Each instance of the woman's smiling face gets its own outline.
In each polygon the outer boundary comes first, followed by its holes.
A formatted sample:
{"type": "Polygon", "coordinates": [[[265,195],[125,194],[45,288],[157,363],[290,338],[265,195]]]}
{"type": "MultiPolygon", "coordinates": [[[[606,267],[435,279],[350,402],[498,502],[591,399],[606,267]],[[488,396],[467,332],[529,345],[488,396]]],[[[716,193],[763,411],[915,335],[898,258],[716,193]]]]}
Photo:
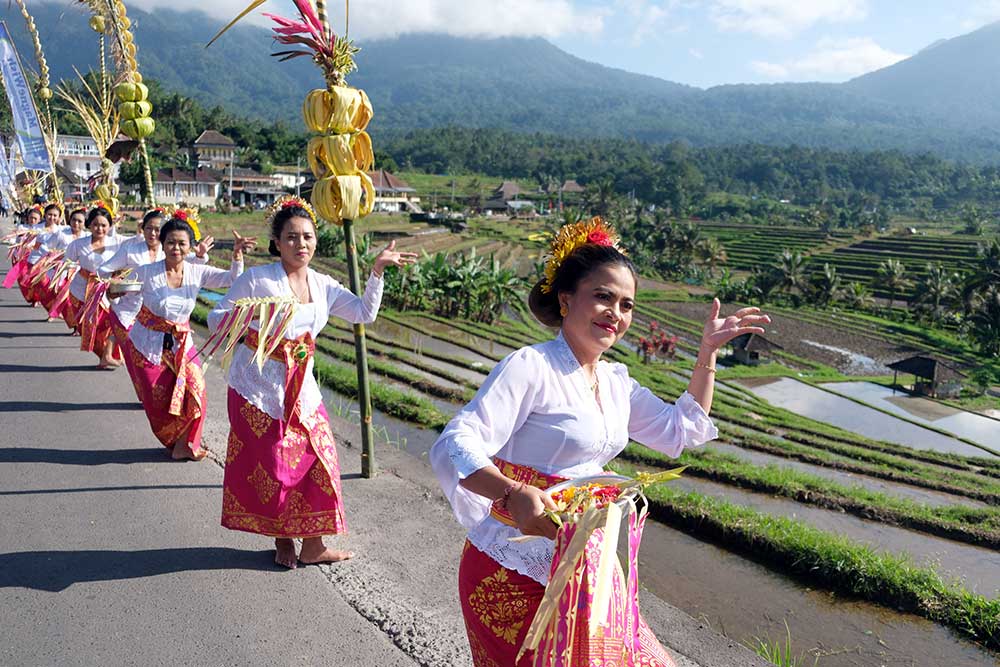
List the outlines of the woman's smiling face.
{"type": "Polygon", "coordinates": [[[605,264],[592,271],[579,281],[575,293],[560,293],[559,301],[565,312],[562,325],[564,336],[575,344],[584,346],[588,354],[601,354],[623,337],[632,322],[636,288],[635,278],[629,268],[620,264],[605,264]]]}

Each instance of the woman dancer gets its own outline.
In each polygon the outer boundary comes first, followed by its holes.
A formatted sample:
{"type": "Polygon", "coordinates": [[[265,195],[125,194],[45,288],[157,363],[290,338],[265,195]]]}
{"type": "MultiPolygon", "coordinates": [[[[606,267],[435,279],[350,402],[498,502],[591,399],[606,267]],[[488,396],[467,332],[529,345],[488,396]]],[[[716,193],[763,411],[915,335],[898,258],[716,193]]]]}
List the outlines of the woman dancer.
{"type": "Polygon", "coordinates": [[[320,392],[313,374],[314,342],[332,314],[353,323],[374,322],[381,302],[384,268],[415,262],[416,254],[396,252],[394,241],[377,256],[363,296],[359,298],[332,278],[308,267],[316,248],[316,218],[310,206],[298,198],[284,198],[272,209],[270,252],[281,261],[253,268],[243,274],[209,316],[210,328],[216,331],[245,298],[283,298],[295,302],[292,319],[283,330],[273,332],[282,340],[260,367],[251,358],[259,343],[261,322],[254,322],[243,344],[238,345],[229,370],[228,408],[231,427],[225,468],[222,526],[275,537],[277,563],[295,569],[298,559],[305,563],[334,562],[352,557],[353,553],[326,548],[322,536],[344,532],[345,527],[337,452],[320,392]],[[301,552],[297,555],[293,538],[303,538],[301,552]]]}
{"type": "MultiPolygon", "coordinates": [[[[626,365],[601,361],[602,355],[624,335],[632,322],[637,280],[634,266],[619,250],[612,230],[596,219],[563,227],[552,246],[544,277],[532,290],[528,303],[537,320],[560,331],[554,340],[516,350],[494,368],[474,398],[450,422],[431,450],[431,462],[460,522],[469,530],[459,570],[459,593],[475,667],[532,664],[532,652],[516,659],[543,596],[552,565],[556,525],[543,512],[556,507],[544,489],[562,480],[596,474],[633,439],[672,456],[718,436],[708,414],[712,402],[716,351],[737,334],[764,331],[756,325],[770,321],[751,307],[720,320],[718,300],[711,307],[688,390],[671,406],[630,378],[626,365]],[[550,539],[510,542],[521,535],[539,535],[550,539]]],[[[604,657],[609,667],[674,665],[643,621],[639,625],[640,654],[627,656],[624,634],[612,627],[603,636],[590,638],[588,650],[604,657]]]]}
{"type": "Polygon", "coordinates": [[[189,318],[196,304],[197,295],[202,287],[218,288],[229,287],[243,271],[243,252],[252,249],[256,239],[239,237],[234,231],[234,246],[231,266],[228,271],[201,264],[185,261],[196,239],[192,228],[185,220],[171,219],[161,227],[157,224],[164,259],[135,268],[134,278],[143,285],[132,305],[138,309],[126,317],[134,323],[128,333],[128,343],[125,347],[130,373],[154,434],[161,443],[170,450],[174,459],[202,460],[207,452],[200,445],[206,410],[206,390],[199,357],[191,333],[189,318]]]}
{"type": "Polygon", "coordinates": [[[121,240],[109,235],[114,223],[110,211],[99,202],[89,213],[85,224],[91,235],[73,241],[66,249],[65,258],[78,263],[80,268],[70,283],[70,301],[81,337],[81,350],[91,352],[98,356],[99,362],[97,368],[113,370],[122,364],[120,351],[112,339],[109,312],[109,303],[101,292],[101,286],[97,273],[98,269],[117,252],[121,240]]]}
{"type": "Polygon", "coordinates": [[[21,282],[28,269],[28,259],[34,244],[34,239],[41,229],[40,223],[42,215],[42,209],[40,205],[36,204],[21,212],[20,221],[15,227],[15,236],[17,243],[17,248],[12,250],[16,255],[11,256],[13,263],[5,277],[2,286],[8,289],[21,282]]]}
{"type": "Polygon", "coordinates": [[[61,223],[63,214],[62,206],[55,202],[50,202],[44,206],[43,224],[35,238],[35,245],[27,260],[26,267],[19,281],[19,285],[23,296],[30,305],[35,306],[41,301],[48,283],[43,284],[44,280],[35,282],[38,273],[34,270],[36,265],[49,251],[48,246],[64,229],[61,223]]]}
{"type": "MultiPolygon", "coordinates": [[[[156,208],[147,212],[143,217],[140,229],[140,235],[122,242],[117,252],[98,269],[98,276],[102,279],[108,279],[116,273],[127,270],[133,270],[139,267],[163,260],[165,256],[160,237],[165,214],[163,209],[156,208]]],[[[126,344],[128,331],[132,324],[132,319],[139,311],[141,304],[136,293],[126,293],[111,303],[111,310],[110,314],[113,333],[120,344],[126,344]]],[[[192,264],[208,264],[208,251],[213,247],[214,239],[210,235],[200,241],[193,241],[190,246],[196,252],[185,259],[192,264]]],[[[178,210],[175,214],[175,220],[185,220],[191,214],[184,210],[178,210]]]]}
{"type": "Polygon", "coordinates": [[[76,314],[72,306],[69,291],[73,275],[65,275],[62,269],[68,261],[65,257],[65,251],[72,242],[87,235],[86,226],[87,208],[78,208],[71,211],[68,217],[68,228],[61,231],[52,241],[51,248],[53,252],[62,251],[64,256],[61,263],[55,266],[50,272],[49,276],[51,301],[42,303],[47,307],[50,322],[62,318],[70,329],[75,331],[78,325],[76,314]]]}

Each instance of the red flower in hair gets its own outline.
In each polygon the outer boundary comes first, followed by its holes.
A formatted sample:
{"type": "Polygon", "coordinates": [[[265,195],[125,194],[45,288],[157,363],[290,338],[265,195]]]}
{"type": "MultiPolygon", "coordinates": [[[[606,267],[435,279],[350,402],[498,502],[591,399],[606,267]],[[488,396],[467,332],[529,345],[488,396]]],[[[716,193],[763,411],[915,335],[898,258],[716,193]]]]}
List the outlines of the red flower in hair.
{"type": "Polygon", "coordinates": [[[286,209],[296,207],[302,207],[303,201],[298,199],[290,199],[281,204],[281,208],[286,209]]]}
{"type": "Polygon", "coordinates": [[[176,220],[188,222],[188,213],[182,210],[178,210],[174,212],[172,217],[176,220]]]}
{"type": "Polygon", "coordinates": [[[607,232],[600,230],[593,230],[587,237],[587,242],[602,246],[613,246],[610,236],[607,232]]]}

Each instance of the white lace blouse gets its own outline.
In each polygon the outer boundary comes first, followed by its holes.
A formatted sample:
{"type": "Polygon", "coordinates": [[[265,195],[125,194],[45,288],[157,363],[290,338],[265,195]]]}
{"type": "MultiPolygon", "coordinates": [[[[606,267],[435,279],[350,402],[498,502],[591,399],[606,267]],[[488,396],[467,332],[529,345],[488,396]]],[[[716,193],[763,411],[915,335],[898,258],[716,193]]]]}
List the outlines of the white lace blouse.
{"type": "Polygon", "coordinates": [[[599,406],[580,364],[560,333],[554,340],[517,350],[495,366],[471,402],[456,414],[430,450],[430,461],[459,521],[468,529],[469,542],[501,564],[544,584],[548,579],[554,547],[553,540],[540,539],[517,543],[508,540],[521,532],[489,516],[491,501],[462,487],[459,482],[478,470],[492,465],[494,455],[512,463],[529,466],[543,473],[568,478],[599,474],[607,463],[623,450],[630,438],[676,458],[686,447],[701,445],[719,435],[708,415],[687,391],[672,406],[630,378],[626,365],[601,361],[597,367],[599,406]]]}
{"type": "Polygon", "coordinates": [[[61,226],[56,226],[49,230],[43,231],[35,238],[39,245],[33,250],[29,256],[29,263],[33,264],[37,262],[51,251],[57,240],[68,228],[61,226]]]}
{"type": "MultiPolygon", "coordinates": [[[[371,275],[366,283],[365,292],[360,298],[331,277],[309,269],[308,276],[311,304],[297,304],[295,316],[284,332],[285,338],[295,339],[309,331],[315,339],[326,325],[330,316],[336,316],[352,323],[370,323],[375,320],[380,306],[384,284],[382,278],[371,275]]],[[[261,372],[252,361],[250,349],[240,343],[236,348],[229,370],[228,381],[230,387],[255,406],[276,419],[284,419],[285,368],[283,364],[271,359],[266,360],[261,372]]],[[[232,309],[236,300],[249,297],[294,296],[287,277],[280,261],[270,264],[251,268],[236,281],[227,294],[209,314],[209,326],[213,331],[217,329],[225,313],[232,309]]],[[[304,417],[312,415],[321,403],[322,398],[313,373],[313,363],[310,359],[300,396],[300,414],[304,417]]],[[[259,322],[253,322],[251,328],[258,329],[259,322]]]]}
{"type": "MultiPolygon", "coordinates": [[[[69,260],[78,262],[81,269],[96,274],[101,266],[116,253],[121,243],[122,239],[108,236],[104,238],[104,248],[102,252],[95,252],[91,246],[91,237],[89,234],[71,242],[66,249],[64,257],[69,260]]],[[[78,271],[70,284],[70,292],[76,298],[81,300],[85,299],[87,279],[78,271]]]]}
{"type": "MultiPolygon", "coordinates": [[[[121,243],[116,253],[99,268],[98,275],[104,279],[110,278],[115,272],[128,268],[133,269],[164,260],[165,256],[162,246],[158,248],[155,259],[151,259],[148,247],[144,237],[136,236],[121,243]]],[[[142,298],[139,293],[129,292],[112,301],[111,307],[126,329],[130,327],[142,304],[142,298]]],[[[208,263],[208,257],[199,258],[191,252],[184,260],[190,265],[208,263]]],[[[228,287],[232,281],[223,285],[205,285],[213,287],[228,287]]]]}
{"type": "MultiPolygon", "coordinates": [[[[119,315],[123,322],[127,319],[132,324],[128,337],[133,346],[152,364],[160,364],[164,337],[163,333],[149,330],[135,319],[143,304],[154,314],[172,322],[187,322],[196,304],[198,293],[202,287],[215,288],[229,287],[243,272],[243,263],[234,261],[228,271],[203,264],[185,263],[181,286],[177,288],[170,287],[166,278],[165,264],[162,260],[135,268],[135,278],[143,283],[142,291],[130,296],[130,300],[123,305],[132,309],[119,315]]],[[[179,342],[175,339],[174,350],[179,342]]]]}

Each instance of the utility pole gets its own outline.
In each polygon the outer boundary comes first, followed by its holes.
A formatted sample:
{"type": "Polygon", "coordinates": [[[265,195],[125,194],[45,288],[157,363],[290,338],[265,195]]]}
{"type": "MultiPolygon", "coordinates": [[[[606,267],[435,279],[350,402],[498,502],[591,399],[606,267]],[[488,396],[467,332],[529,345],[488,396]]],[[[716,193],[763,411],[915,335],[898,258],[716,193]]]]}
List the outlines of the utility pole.
{"type": "Polygon", "coordinates": [[[300,177],[301,169],[301,156],[297,157],[296,182],[296,197],[300,197],[301,185],[301,175],[300,177]]]}

